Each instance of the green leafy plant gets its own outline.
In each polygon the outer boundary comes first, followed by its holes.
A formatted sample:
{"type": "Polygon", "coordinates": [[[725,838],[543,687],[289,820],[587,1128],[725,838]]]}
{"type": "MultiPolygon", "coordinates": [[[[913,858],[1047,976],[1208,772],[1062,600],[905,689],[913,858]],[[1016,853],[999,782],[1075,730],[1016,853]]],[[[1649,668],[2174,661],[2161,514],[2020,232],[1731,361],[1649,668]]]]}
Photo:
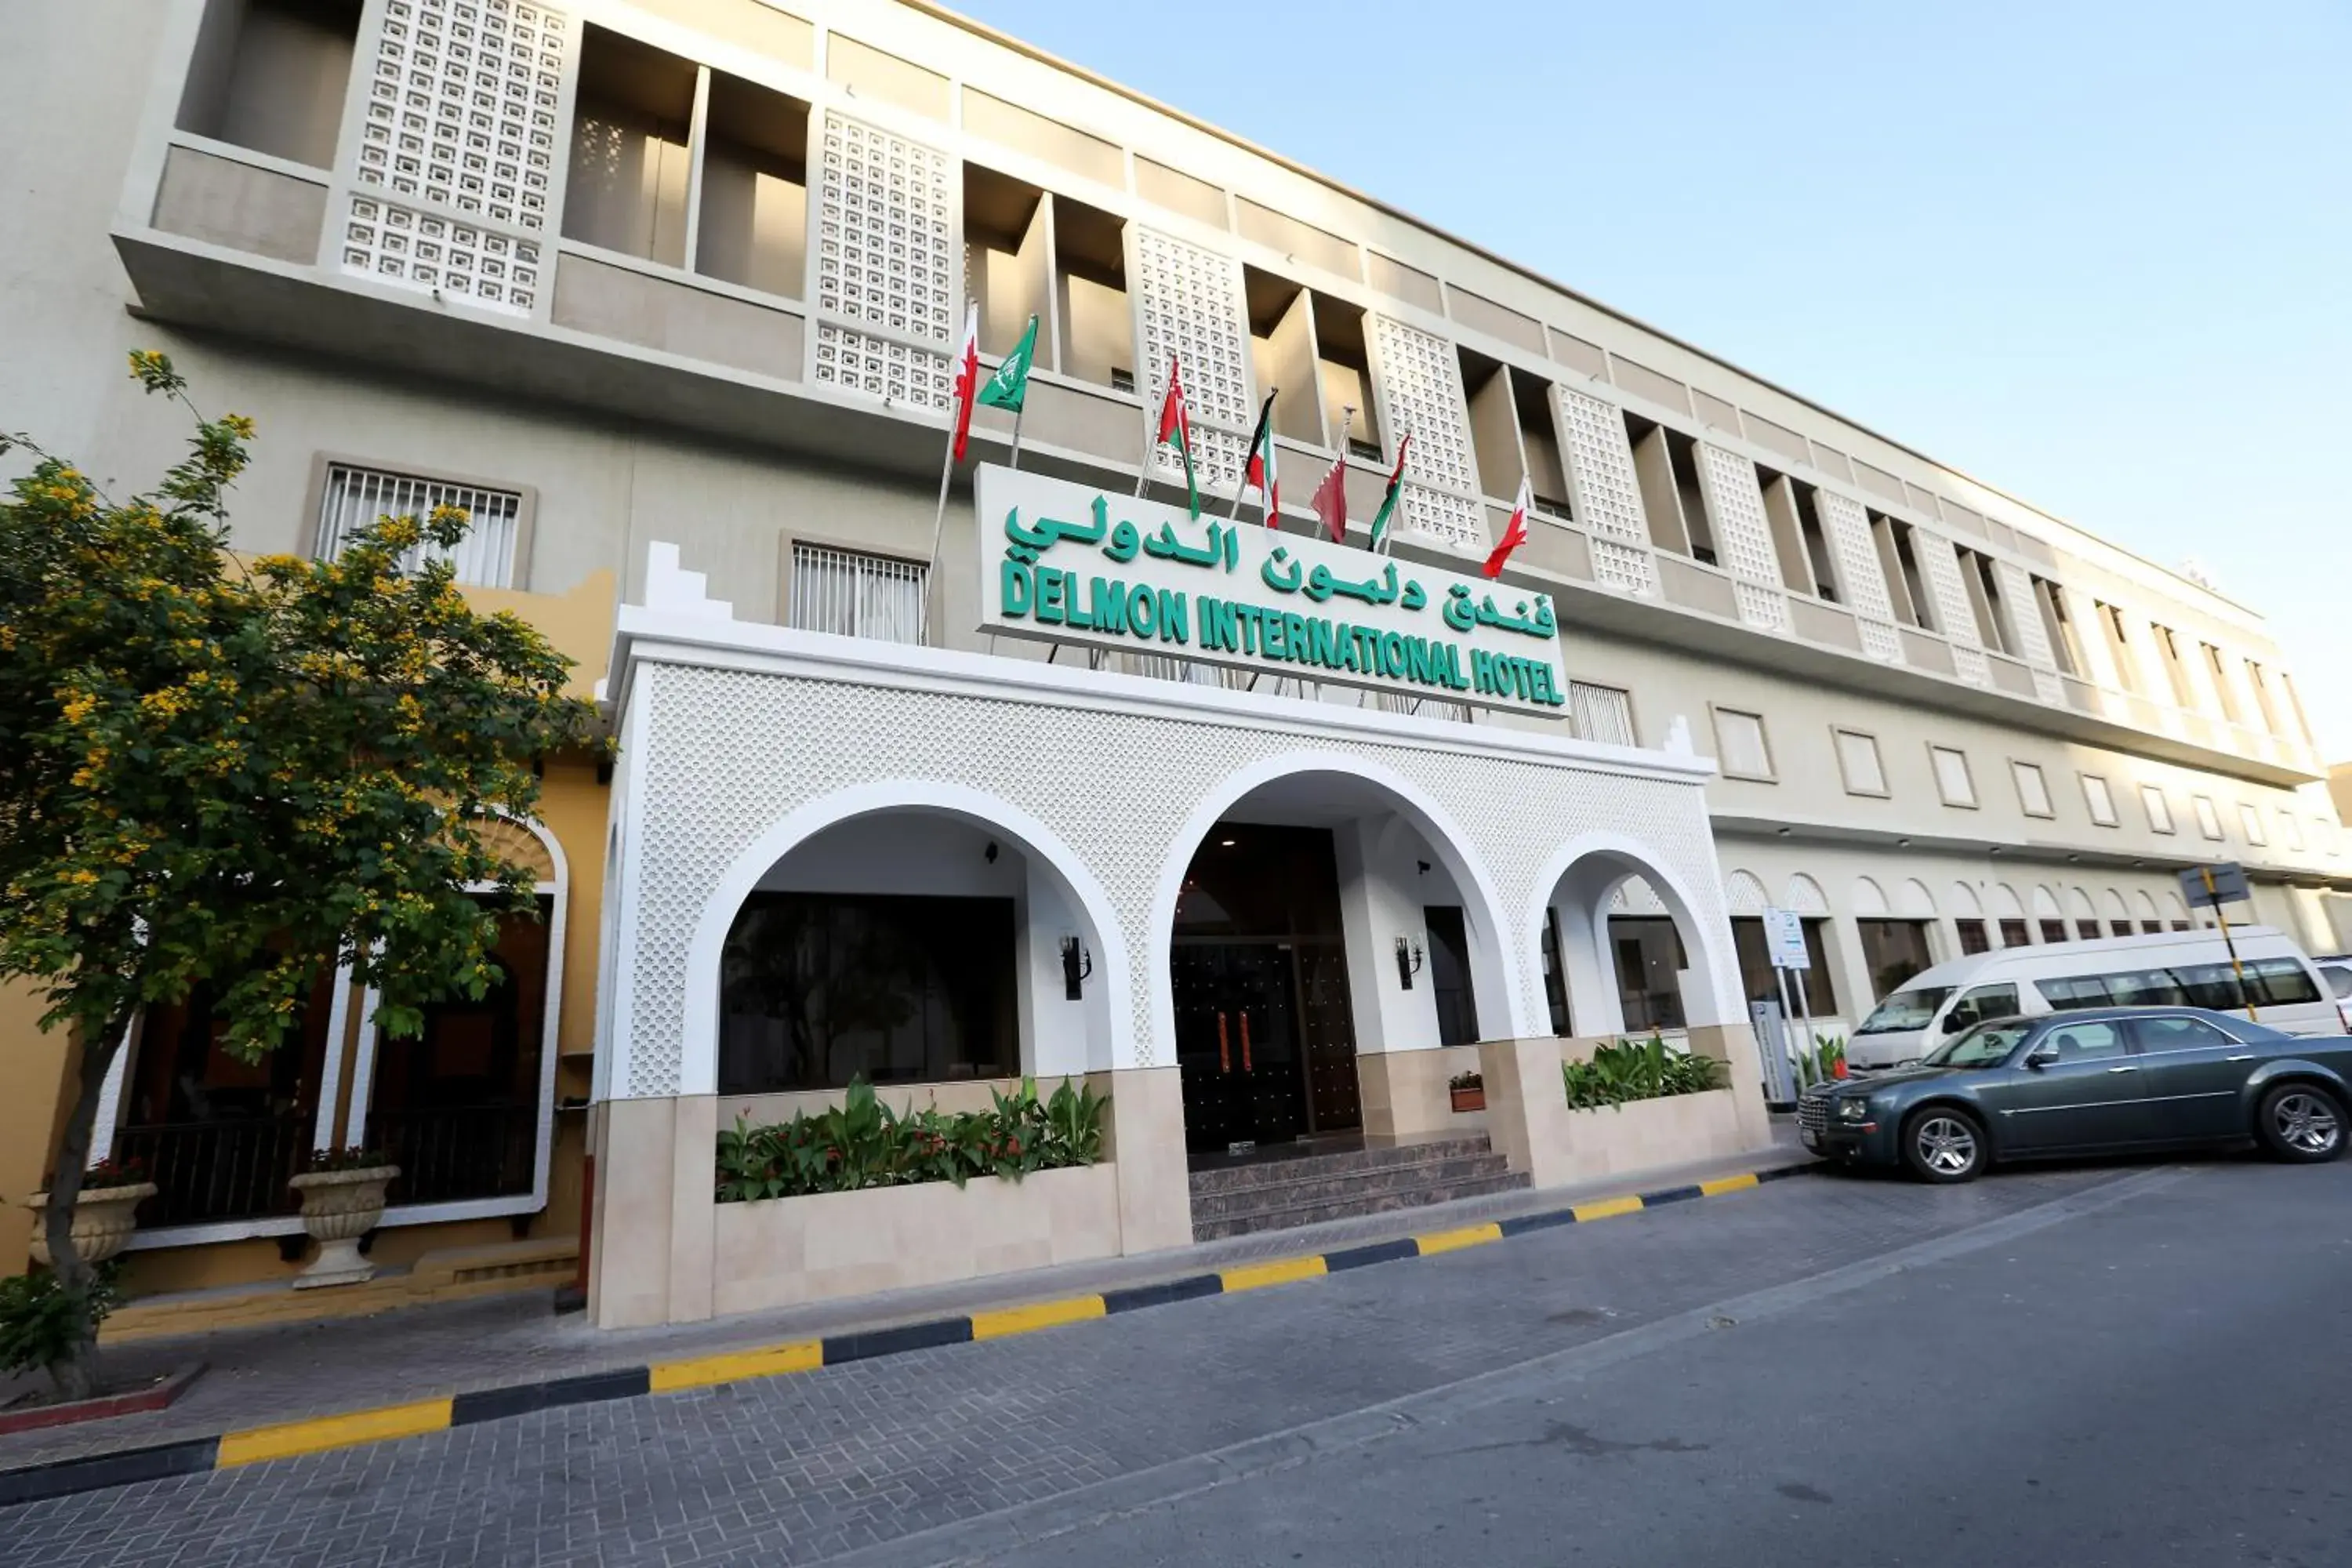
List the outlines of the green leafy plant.
{"type": "Polygon", "coordinates": [[[1563,1084],[1569,1106],[1578,1110],[1611,1108],[1639,1100],[1702,1092],[1722,1087],[1722,1064],[1711,1057],[1668,1047],[1659,1034],[1644,1041],[1624,1039],[1598,1046],[1587,1061],[1563,1063],[1563,1084]]]}
{"type": "Polygon", "coordinates": [[[1480,1071],[1469,1070],[1455,1075],[1448,1079],[1448,1089],[1455,1090],[1483,1089],[1483,1079],[1480,1071]]]}
{"type": "Polygon", "coordinates": [[[862,1079],[851,1081],[840,1104],[813,1115],[802,1111],[787,1122],[754,1126],[745,1117],[718,1134],[715,1170],[717,1201],[736,1202],[942,1181],[961,1184],[978,1176],[996,1176],[1016,1181],[1034,1171],[1092,1164],[1100,1161],[1108,1099],[1066,1079],[1042,1101],[1031,1079],[1009,1091],[991,1089],[992,1106],[982,1112],[895,1111],[862,1079]]]}
{"type": "MultiPolygon", "coordinates": [[[[470,525],[461,508],[380,520],[352,533],[331,562],[234,551],[228,502],[257,429],[241,415],[205,418],[164,354],[131,353],[131,375],[194,420],[186,453],[151,490],[116,500],[85,471],[21,435],[0,434],[0,453],[30,465],[0,496],[0,981],[24,981],[44,996],[42,1026],[70,1041],[68,1105],[48,1162],[56,1174],[41,1220],[66,1302],[95,1300],[68,1238],[104,1083],[131,1024],[142,1009],[184,1004],[200,983],[216,988],[224,1051],[251,1064],[299,1032],[302,1003],[320,972],[341,966],[381,998],[374,1020],[393,1037],[415,1036],[433,1000],[487,994],[500,915],[537,916],[536,876],[485,830],[493,816],[532,816],[549,755],[602,752],[593,704],[569,692],[572,663],[513,614],[478,615],[457,586],[449,554],[470,525]]],[[[95,1324],[88,1324],[76,1354],[48,1363],[68,1397],[96,1390],[95,1324]]]]}
{"type": "Polygon", "coordinates": [[[1811,1048],[1799,1047],[1791,1054],[1798,1071],[1801,1089],[1827,1081],[1840,1076],[1839,1070],[1845,1062],[1846,1041],[1844,1037],[1833,1035],[1816,1035],[1811,1048]]]}
{"type": "Polygon", "coordinates": [[[0,1373],[13,1374],[37,1370],[48,1371],[53,1376],[78,1353],[85,1329],[93,1332],[117,1305],[118,1264],[109,1263],[87,1270],[87,1282],[77,1289],[64,1285],[56,1272],[46,1269],[0,1279],[0,1373]]]}
{"type": "Polygon", "coordinates": [[[389,1157],[381,1150],[354,1145],[339,1149],[316,1150],[310,1154],[304,1164],[304,1173],[326,1173],[380,1168],[391,1163],[389,1157]]]}

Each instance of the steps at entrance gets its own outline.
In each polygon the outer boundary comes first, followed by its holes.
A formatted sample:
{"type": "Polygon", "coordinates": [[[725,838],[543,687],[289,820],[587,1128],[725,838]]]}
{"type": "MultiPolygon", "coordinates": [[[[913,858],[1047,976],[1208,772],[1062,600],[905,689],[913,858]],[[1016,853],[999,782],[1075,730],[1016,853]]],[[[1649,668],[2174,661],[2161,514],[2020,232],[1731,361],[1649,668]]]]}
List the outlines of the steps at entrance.
{"type": "Polygon", "coordinates": [[[1191,1173],[1190,1184],[1194,1240],[1209,1240],[1412,1208],[1523,1189],[1529,1184],[1525,1173],[1513,1173],[1484,1136],[1439,1140],[1226,1165],[1191,1173]]]}

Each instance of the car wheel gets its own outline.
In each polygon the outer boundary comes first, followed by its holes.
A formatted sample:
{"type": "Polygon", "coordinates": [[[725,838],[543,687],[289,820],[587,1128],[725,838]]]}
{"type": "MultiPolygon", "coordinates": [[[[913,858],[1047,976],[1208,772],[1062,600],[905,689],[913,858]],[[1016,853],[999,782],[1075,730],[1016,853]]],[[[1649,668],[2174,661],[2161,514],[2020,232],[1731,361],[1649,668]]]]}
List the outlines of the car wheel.
{"type": "Polygon", "coordinates": [[[2342,1103],[2333,1092],[2310,1083],[2296,1082],[2278,1086],[2264,1095],[2257,1114],[2257,1132],[2264,1146],[2278,1158],[2294,1163],[2321,1163],[2340,1157],[2345,1148],[2347,1114],[2342,1103]]]}
{"type": "Polygon", "coordinates": [[[1938,1106],[1917,1112],[1905,1122],[1901,1135],[1902,1154],[1908,1169],[1917,1178],[1930,1183],[1948,1184],[1971,1181],[1984,1169],[1988,1153],[1984,1132],[1973,1117],[1956,1109],[1938,1106]]]}

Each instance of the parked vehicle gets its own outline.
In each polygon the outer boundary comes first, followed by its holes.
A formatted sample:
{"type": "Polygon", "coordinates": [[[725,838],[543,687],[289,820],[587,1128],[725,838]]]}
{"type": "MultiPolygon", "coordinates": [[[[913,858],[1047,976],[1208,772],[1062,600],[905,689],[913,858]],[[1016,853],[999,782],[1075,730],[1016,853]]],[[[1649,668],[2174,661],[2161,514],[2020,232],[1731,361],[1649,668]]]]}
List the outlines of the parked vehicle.
{"type": "Polygon", "coordinates": [[[2308,959],[2292,939],[2269,927],[2232,928],[2238,963],[2236,967],[2219,931],[2208,930],[2004,948],[1931,966],[1885,998],[1853,1032],[1846,1049],[1849,1067],[1866,1072],[1917,1061],[1948,1037],[1988,1019],[2116,1005],[2190,1006],[2244,1015],[2251,999],[2259,1023],[2295,1035],[2335,1035],[2352,1030],[2352,1015],[2340,1009],[2308,959]],[[2246,979],[2242,992],[2237,971],[2242,966],[2246,979]]]}
{"type": "Polygon", "coordinates": [[[1843,1162],[1901,1166],[1930,1182],[1966,1182],[1994,1162],[2259,1142],[2282,1160],[2330,1161],[2343,1152],[2352,1093],[2352,1036],[2296,1037],[2231,1015],[2193,1008],[2109,1007],[1980,1022],[1946,1042],[1916,1067],[1807,1090],[1798,1109],[1805,1146],[1843,1162]]]}

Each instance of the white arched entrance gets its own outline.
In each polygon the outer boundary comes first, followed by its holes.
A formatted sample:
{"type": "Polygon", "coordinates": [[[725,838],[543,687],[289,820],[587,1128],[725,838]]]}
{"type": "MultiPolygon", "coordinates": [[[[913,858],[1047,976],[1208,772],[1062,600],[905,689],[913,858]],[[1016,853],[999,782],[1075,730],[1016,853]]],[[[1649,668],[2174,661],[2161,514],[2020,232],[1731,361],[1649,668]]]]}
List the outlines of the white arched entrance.
{"type": "Polygon", "coordinates": [[[1528,915],[1531,939],[1539,941],[1547,921],[1556,930],[1559,961],[1574,1036],[1618,1035],[1627,1028],[1623,954],[1613,946],[1610,931],[1611,910],[1621,890],[1638,879],[1673,927],[1682,965],[1673,974],[1684,1028],[1709,1028],[1745,1021],[1733,945],[1712,888],[1705,900],[1647,847],[1622,836],[1592,832],[1560,846],[1547,858],[1536,879],[1537,894],[1528,915]]]}

